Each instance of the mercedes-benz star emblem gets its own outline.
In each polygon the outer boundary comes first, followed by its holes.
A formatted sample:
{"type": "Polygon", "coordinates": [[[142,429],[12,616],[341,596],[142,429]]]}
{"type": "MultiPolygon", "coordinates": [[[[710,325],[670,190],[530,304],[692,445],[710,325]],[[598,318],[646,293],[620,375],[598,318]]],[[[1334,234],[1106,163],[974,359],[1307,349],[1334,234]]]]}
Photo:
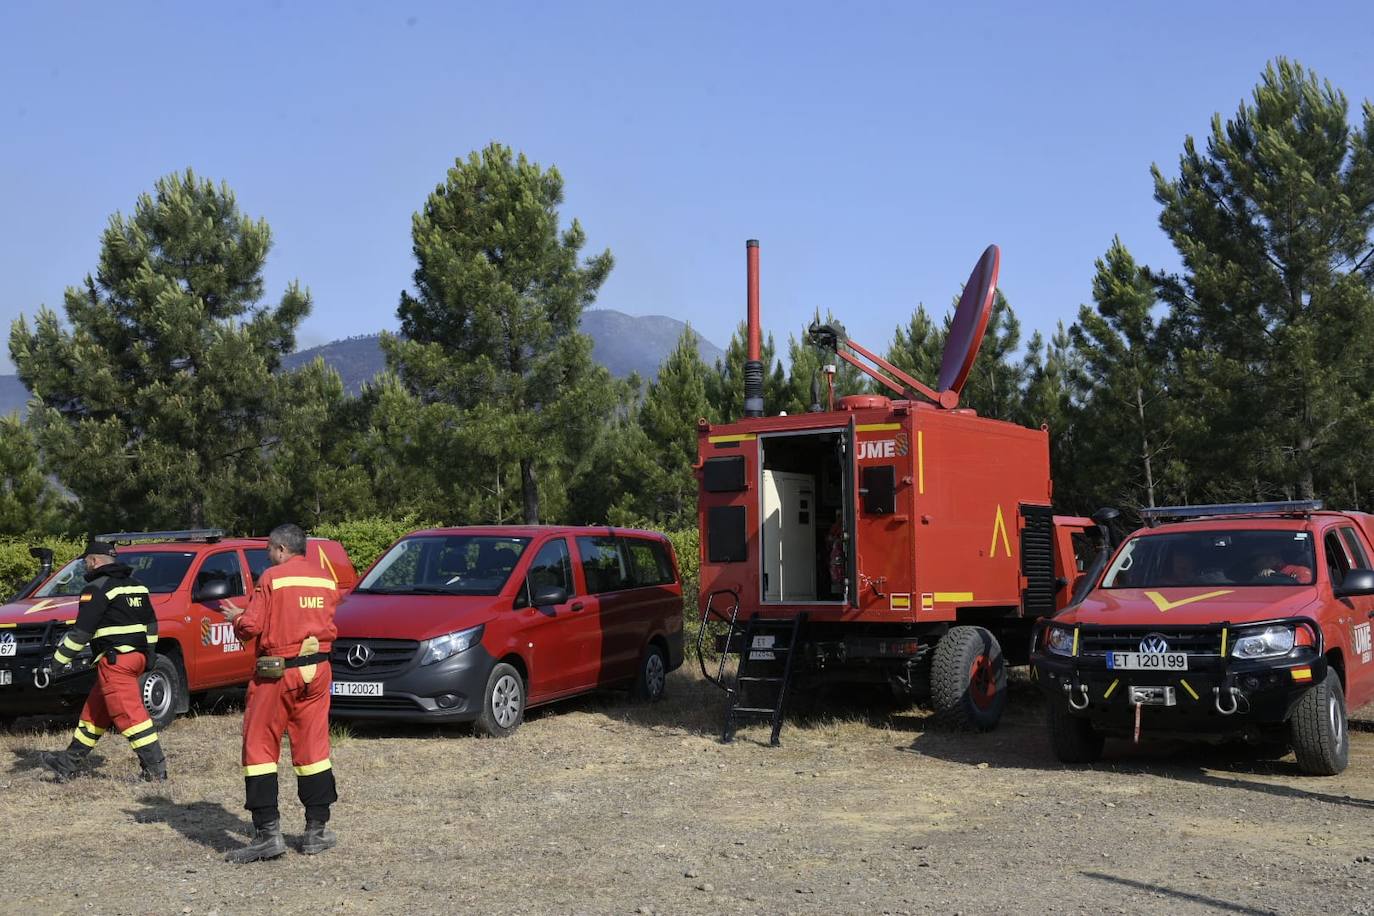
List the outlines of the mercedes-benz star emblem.
{"type": "Polygon", "coordinates": [[[352,668],[359,669],[364,667],[370,662],[374,653],[368,646],[361,644],[357,644],[349,649],[347,656],[348,663],[352,668]]]}
{"type": "Polygon", "coordinates": [[[1162,634],[1156,633],[1152,633],[1146,635],[1141,641],[1139,645],[1140,654],[1163,654],[1169,651],[1168,643],[1166,639],[1162,634]]]}

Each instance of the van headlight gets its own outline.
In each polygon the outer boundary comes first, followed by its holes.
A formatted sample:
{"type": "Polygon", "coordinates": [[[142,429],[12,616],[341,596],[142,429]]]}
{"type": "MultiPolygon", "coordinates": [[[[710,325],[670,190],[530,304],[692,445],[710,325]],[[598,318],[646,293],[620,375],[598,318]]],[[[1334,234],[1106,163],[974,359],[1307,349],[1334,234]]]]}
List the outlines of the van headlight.
{"type": "Polygon", "coordinates": [[[1046,631],[1045,647],[1050,653],[1067,656],[1071,655],[1073,650],[1073,629],[1058,626],[1050,626],[1046,631]]]}
{"type": "Polygon", "coordinates": [[[1288,654],[1293,649],[1295,642],[1295,634],[1292,626],[1271,626],[1237,637],[1231,652],[1232,658],[1245,659],[1258,659],[1280,657],[1288,654]]]}
{"type": "Polygon", "coordinates": [[[467,650],[480,641],[484,628],[484,624],[475,627],[439,636],[428,640],[424,654],[420,663],[422,666],[439,662],[467,650]]]}

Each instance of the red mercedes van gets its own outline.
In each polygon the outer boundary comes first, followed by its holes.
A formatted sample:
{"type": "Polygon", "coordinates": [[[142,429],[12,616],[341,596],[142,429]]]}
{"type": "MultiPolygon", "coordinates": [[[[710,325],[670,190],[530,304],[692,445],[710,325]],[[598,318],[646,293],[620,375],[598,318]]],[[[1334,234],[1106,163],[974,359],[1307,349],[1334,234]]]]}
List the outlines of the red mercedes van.
{"type": "Polygon", "coordinates": [[[601,527],[501,526],[422,530],[405,535],[383,554],[339,605],[333,656],[332,714],[335,718],[457,722],[471,721],[479,735],[506,736],[520,725],[526,708],[603,687],[630,687],[638,698],[651,701],[663,696],[667,673],[682,664],[682,595],[675,555],[667,538],[655,532],[601,527]]]}

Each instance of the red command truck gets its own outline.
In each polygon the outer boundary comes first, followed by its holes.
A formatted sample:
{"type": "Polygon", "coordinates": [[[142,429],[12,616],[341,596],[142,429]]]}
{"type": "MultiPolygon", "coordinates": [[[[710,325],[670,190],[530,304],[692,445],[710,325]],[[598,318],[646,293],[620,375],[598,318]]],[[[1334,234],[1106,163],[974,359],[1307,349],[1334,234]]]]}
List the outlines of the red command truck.
{"type": "Polygon", "coordinates": [[[930,703],[946,721],[986,730],[996,726],[1005,704],[1006,663],[1025,664],[1032,624],[1066,604],[1081,568],[1075,559],[1075,538],[1094,529],[1090,519],[1054,516],[1047,431],[989,419],[957,404],[983,335],[994,297],[999,252],[990,246],[973,272],[951,326],[937,390],[932,390],[846,337],[842,327],[812,324],[811,342],[869,374],[894,395],[822,396],[816,381],[811,411],[799,416],[764,416],[759,345],[757,243],[750,241],[749,252],[749,360],[745,368],[745,418],[725,425],[699,421],[698,458],[702,622],[723,622],[722,659],[716,673],[703,672],[733,696],[723,738],[745,717],[769,718],[776,742],[789,685],[884,683],[900,694],[930,703]],[[740,654],[735,681],[725,683],[725,655],[740,654]]]}

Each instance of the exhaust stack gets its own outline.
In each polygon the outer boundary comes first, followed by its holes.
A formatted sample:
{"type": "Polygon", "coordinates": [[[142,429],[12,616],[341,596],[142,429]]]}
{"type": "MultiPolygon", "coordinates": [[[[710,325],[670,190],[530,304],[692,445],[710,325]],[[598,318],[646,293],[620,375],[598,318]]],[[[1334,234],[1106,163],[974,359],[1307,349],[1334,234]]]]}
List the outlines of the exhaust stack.
{"type": "Polygon", "coordinates": [[[744,366],[744,417],[762,417],[764,413],[763,387],[764,369],[761,359],[761,335],[759,293],[759,241],[751,239],[746,242],[747,260],[747,356],[744,366]]]}

